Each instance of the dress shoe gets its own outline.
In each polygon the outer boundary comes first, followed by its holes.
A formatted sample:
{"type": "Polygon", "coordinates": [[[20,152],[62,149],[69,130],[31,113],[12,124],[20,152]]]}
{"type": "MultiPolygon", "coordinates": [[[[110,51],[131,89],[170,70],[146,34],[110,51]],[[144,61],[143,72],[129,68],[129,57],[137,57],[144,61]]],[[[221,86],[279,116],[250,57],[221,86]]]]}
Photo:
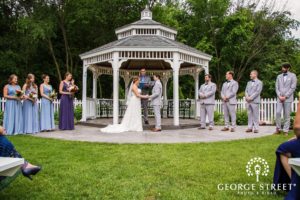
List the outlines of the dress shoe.
{"type": "Polygon", "coordinates": [[[275,135],[279,135],[281,131],[280,131],[277,127],[276,130],[273,134],[275,135]]]}
{"type": "Polygon", "coordinates": [[[248,133],[252,132],[252,129],[248,129],[244,132],[248,133]]]}
{"type": "Polygon", "coordinates": [[[205,127],[201,127],[197,128],[200,130],[207,129],[205,127]]]}
{"type": "Polygon", "coordinates": [[[158,129],[154,128],[153,127],[152,132],[161,132],[161,129],[158,129]]]}
{"type": "Polygon", "coordinates": [[[212,131],[213,129],[213,127],[209,127],[208,131],[209,130],[212,131]]]}
{"type": "Polygon", "coordinates": [[[36,167],[22,169],[22,173],[23,175],[31,180],[32,180],[31,174],[32,175],[36,175],[41,169],[42,168],[38,166],[36,167]]]}
{"type": "Polygon", "coordinates": [[[229,128],[225,127],[222,129],[220,130],[222,131],[229,131],[229,128]]]}
{"type": "Polygon", "coordinates": [[[230,132],[235,132],[235,130],[236,129],[232,128],[231,127],[230,132]]]}
{"type": "Polygon", "coordinates": [[[259,131],[258,130],[254,130],[254,133],[259,133],[259,131]]]}
{"type": "Polygon", "coordinates": [[[149,125],[149,121],[145,121],[145,124],[148,125],[149,125]]]}

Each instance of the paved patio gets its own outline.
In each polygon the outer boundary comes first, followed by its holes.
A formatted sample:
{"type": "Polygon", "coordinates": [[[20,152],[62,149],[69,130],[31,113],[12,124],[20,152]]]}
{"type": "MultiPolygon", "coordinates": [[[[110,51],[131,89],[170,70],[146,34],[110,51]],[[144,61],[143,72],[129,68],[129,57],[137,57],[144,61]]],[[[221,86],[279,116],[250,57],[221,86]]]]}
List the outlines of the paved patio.
{"type": "Polygon", "coordinates": [[[74,141],[102,142],[103,143],[116,143],[120,144],[129,143],[137,144],[148,143],[187,143],[208,142],[229,141],[233,140],[248,139],[262,137],[270,135],[274,132],[274,126],[264,126],[260,127],[260,131],[258,134],[250,133],[245,133],[246,126],[239,126],[235,133],[228,132],[224,132],[220,131],[222,127],[215,127],[214,131],[204,130],[199,130],[196,128],[185,129],[171,130],[164,130],[159,133],[154,133],[146,129],[144,132],[129,132],[114,134],[102,133],[99,128],[95,127],[91,127],[78,125],[75,130],[71,131],[63,131],[45,132],[36,134],[35,137],[51,138],[74,141]]]}

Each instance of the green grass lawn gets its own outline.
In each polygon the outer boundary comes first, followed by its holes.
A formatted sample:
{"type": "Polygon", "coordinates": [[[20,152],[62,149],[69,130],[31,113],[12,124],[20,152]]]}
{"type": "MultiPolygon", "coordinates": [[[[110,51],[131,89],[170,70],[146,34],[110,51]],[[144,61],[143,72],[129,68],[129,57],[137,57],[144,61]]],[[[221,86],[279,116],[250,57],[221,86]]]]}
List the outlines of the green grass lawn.
{"type": "Polygon", "coordinates": [[[144,199],[148,200],[157,199],[263,199],[283,199],[283,195],[273,196],[242,196],[230,191],[218,191],[216,186],[220,183],[255,183],[255,177],[248,177],[245,171],[245,166],[250,158],[259,156],[267,160],[272,172],[266,177],[261,178],[261,182],[271,183],[275,161],[274,151],[279,144],[287,140],[285,136],[271,136],[262,138],[229,142],[185,144],[159,144],[125,145],[62,141],[51,139],[45,139],[28,136],[14,136],[9,139],[14,143],[19,152],[32,163],[42,165],[44,170],[31,181],[21,175],[5,189],[0,192],[0,199],[99,199],[144,199]]]}

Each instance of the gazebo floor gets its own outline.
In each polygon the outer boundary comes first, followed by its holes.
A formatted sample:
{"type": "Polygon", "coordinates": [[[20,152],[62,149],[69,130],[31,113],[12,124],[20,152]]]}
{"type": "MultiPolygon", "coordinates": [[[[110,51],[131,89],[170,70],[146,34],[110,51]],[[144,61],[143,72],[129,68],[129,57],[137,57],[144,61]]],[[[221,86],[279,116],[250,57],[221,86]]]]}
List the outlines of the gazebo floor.
{"type": "MultiPolygon", "coordinates": [[[[165,130],[185,129],[198,127],[201,125],[200,124],[199,120],[195,119],[180,119],[180,126],[174,126],[173,123],[173,118],[163,118],[162,121],[162,129],[165,130]]],[[[77,124],[85,126],[96,127],[101,128],[113,123],[113,119],[111,118],[99,118],[97,119],[92,119],[88,120],[85,122],[80,122],[77,124]]],[[[154,127],[155,123],[155,122],[154,118],[149,118],[149,125],[143,125],[144,130],[150,129],[154,127]]],[[[119,123],[121,123],[121,120],[123,119],[119,119],[119,123]]]]}

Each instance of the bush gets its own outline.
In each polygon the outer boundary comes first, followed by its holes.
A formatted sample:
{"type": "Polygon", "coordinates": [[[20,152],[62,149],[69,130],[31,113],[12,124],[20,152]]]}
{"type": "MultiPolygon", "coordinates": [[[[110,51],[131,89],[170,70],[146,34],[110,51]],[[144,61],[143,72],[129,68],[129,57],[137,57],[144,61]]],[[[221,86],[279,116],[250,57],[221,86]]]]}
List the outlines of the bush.
{"type": "Polygon", "coordinates": [[[241,110],[237,112],[237,125],[247,125],[248,123],[248,115],[246,110],[241,110]]]}
{"type": "Polygon", "coordinates": [[[218,112],[219,111],[215,111],[214,114],[214,119],[215,125],[224,125],[224,121],[223,114],[218,112]]]}
{"type": "Polygon", "coordinates": [[[74,117],[76,121],[79,121],[82,117],[82,107],[80,106],[76,106],[74,110],[74,117]]]}
{"type": "Polygon", "coordinates": [[[59,113],[60,112],[56,111],[54,113],[54,120],[56,125],[60,124],[59,123],[59,113]]]}
{"type": "MultiPolygon", "coordinates": [[[[293,129],[295,117],[296,116],[296,112],[293,112],[290,114],[291,118],[290,125],[290,129],[293,129]]],[[[282,121],[283,121],[283,120],[282,119],[282,121]]]]}

